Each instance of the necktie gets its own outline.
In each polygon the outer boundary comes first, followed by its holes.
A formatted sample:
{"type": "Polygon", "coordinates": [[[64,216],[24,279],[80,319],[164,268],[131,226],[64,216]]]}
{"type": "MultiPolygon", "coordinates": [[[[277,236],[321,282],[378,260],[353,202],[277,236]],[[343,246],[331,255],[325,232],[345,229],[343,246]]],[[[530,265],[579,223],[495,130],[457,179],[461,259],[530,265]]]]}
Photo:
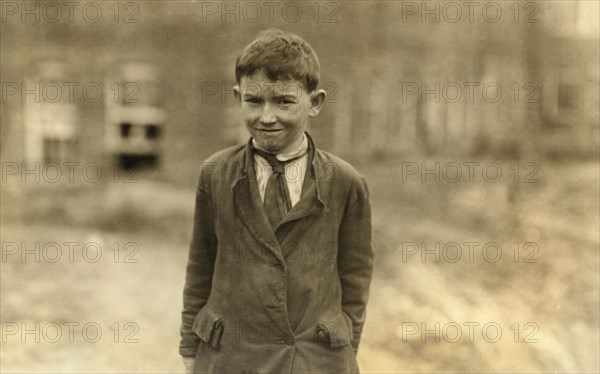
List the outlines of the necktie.
{"type": "Polygon", "coordinates": [[[303,154],[291,159],[285,161],[285,162],[278,160],[275,154],[269,153],[256,149],[255,150],[256,153],[267,160],[273,171],[267,182],[264,198],[264,208],[271,225],[274,230],[283,219],[287,213],[291,208],[291,200],[289,196],[285,174],[285,165],[290,162],[295,160],[303,156],[303,154]]]}

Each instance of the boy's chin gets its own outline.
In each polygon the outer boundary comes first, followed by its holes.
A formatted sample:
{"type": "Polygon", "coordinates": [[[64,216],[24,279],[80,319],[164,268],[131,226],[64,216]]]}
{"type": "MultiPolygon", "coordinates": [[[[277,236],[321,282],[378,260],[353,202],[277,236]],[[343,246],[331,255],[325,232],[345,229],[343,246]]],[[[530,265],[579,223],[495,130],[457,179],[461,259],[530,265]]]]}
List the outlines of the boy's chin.
{"type": "Polygon", "coordinates": [[[293,150],[295,146],[300,143],[303,133],[302,133],[297,137],[291,140],[289,134],[279,134],[276,136],[270,136],[266,137],[259,134],[251,134],[257,147],[267,152],[276,154],[289,152],[293,150]]]}

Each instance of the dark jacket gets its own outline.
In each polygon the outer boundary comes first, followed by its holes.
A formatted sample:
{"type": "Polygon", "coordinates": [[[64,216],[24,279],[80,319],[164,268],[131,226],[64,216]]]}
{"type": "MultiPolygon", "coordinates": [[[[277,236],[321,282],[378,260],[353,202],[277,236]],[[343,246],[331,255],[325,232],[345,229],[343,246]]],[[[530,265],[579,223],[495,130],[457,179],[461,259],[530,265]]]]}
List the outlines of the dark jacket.
{"type": "Polygon", "coordinates": [[[371,217],[367,186],[364,178],[349,164],[326,152],[317,150],[309,136],[309,161],[300,199],[277,228],[273,231],[264,212],[256,181],[251,143],[226,149],[214,155],[203,163],[197,191],[193,235],[187,269],[181,330],[180,355],[195,357],[195,372],[226,373],[358,373],[356,355],[365,318],[365,311],[372,271],[371,217]]]}

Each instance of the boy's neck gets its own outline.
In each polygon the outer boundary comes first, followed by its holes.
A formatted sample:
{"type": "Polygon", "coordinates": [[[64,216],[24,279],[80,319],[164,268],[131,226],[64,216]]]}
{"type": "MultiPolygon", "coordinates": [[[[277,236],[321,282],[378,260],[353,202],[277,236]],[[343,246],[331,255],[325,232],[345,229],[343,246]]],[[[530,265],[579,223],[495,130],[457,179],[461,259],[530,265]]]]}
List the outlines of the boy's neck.
{"type": "MultiPolygon", "coordinates": [[[[298,138],[294,145],[289,147],[285,150],[275,153],[278,157],[278,159],[285,159],[294,156],[298,154],[305,153],[308,148],[308,140],[306,134],[307,133],[303,133],[301,137],[298,138]]],[[[268,153],[274,153],[270,151],[265,149],[264,149],[257,145],[255,139],[252,139],[252,143],[255,148],[268,153]]]]}

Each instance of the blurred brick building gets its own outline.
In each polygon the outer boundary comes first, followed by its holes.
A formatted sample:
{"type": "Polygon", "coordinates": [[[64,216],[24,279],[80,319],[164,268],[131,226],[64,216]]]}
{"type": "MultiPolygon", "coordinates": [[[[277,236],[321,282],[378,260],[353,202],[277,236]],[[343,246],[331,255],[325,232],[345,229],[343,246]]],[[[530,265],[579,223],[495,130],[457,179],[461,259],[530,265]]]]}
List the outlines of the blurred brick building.
{"type": "Polygon", "coordinates": [[[574,1],[543,3],[501,3],[501,17],[493,7],[475,9],[470,20],[464,9],[452,9],[442,2],[320,2],[317,8],[303,8],[305,16],[294,22],[284,17],[253,19],[241,2],[184,2],[151,1],[120,3],[118,10],[103,2],[80,2],[82,9],[89,3],[99,4],[103,17],[59,17],[41,2],[26,9],[3,7],[0,57],[2,84],[1,118],[3,162],[96,162],[123,168],[151,169],[167,179],[193,181],[200,161],[219,148],[245,140],[246,134],[236,115],[237,108],[231,91],[235,58],[256,32],[268,27],[279,27],[302,35],[315,47],[322,64],[322,85],[331,95],[322,113],[311,126],[320,146],[352,159],[357,157],[413,155],[533,157],[556,156],[596,157],[598,153],[598,6],[596,2],[574,1]]]}
{"type": "MultiPolygon", "coordinates": [[[[343,60],[356,61],[355,50],[365,50],[364,61],[352,64],[352,84],[336,108],[333,144],[338,151],[395,154],[420,154],[457,156],[488,155],[496,157],[543,157],[551,155],[562,157],[597,157],[600,133],[599,114],[599,58],[598,3],[586,1],[533,2],[482,2],[468,14],[466,8],[453,10],[449,2],[383,2],[362,11],[360,28],[368,34],[343,60]],[[369,144],[361,148],[347,145],[369,144]]],[[[340,68],[340,82],[344,82],[344,70],[340,68]]]]}

